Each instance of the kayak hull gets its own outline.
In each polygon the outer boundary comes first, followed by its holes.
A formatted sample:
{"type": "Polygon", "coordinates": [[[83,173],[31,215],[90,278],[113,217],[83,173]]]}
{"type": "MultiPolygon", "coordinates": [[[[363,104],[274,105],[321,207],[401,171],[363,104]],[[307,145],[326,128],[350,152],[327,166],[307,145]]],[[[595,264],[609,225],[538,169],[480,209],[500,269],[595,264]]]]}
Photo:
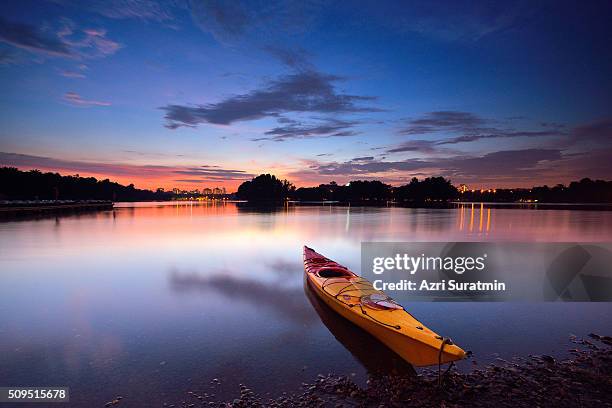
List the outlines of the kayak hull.
{"type": "Polygon", "coordinates": [[[375,293],[383,293],[373,289],[370,283],[340,265],[305,247],[304,256],[306,279],[316,295],[338,314],[369,333],[412,365],[417,366],[423,366],[436,365],[459,360],[465,357],[465,353],[462,349],[430,330],[402,308],[378,310],[363,305],[362,297],[375,293]],[[340,269],[336,269],[346,276],[329,278],[319,272],[323,271],[334,270],[334,268],[344,268],[347,273],[340,269]],[[327,260],[314,262],[317,258],[327,260]]]}

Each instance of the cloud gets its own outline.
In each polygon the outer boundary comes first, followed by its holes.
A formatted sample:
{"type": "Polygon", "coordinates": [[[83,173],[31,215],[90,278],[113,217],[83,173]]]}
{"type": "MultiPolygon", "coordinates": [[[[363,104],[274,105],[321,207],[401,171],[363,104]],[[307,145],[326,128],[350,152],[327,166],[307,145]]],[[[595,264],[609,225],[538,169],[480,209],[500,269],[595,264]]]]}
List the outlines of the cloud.
{"type": "Polygon", "coordinates": [[[226,169],[218,168],[218,166],[202,166],[198,167],[193,167],[182,170],[176,170],[172,173],[193,176],[200,176],[205,179],[210,180],[246,180],[255,176],[255,174],[248,173],[244,171],[240,170],[226,169]]]}
{"type": "Polygon", "coordinates": [[[512,128],[495,126],[495,121],[482,118],[472,113],[459,111],[436,111],[427,113],[421,117],[409,121],[407,126],[399,130],[400,134],[409,136],[418,135],[441,134],[445,135],[452,134],[458,134],[453,137],[435,140],[409,140],[387,150],[388,153],[411,152],[419,152],[429,154],[443,152],[440,146],[473,142],[484,139],[505,138],[522,138],[554,136],[562,136],[567,133],[559,126],[543,126],[537,130],[523,130],[512,128]]]}
{"type": "Polygon", "coordinates": [[[109,106],[112,104],[109,102],[101,101],[84,99],[78,94],[74,92],[67,92],[62,99],[66,102],[70,103],[71,105],[83,107],[100,106],[109,106]]]}
{"type": "Polygon", "coordinates": [[[447,42],[472,42],[477,41],[489,35],[505,31],[513,28],[520,22],[531,16],[535,9],[527,2],[520,1],[504,3],[475,3],[467,4],[460,2],[419,2],[411,4],[411,11],[391,20],[392,26],[400,31],[410,31],[435,40],[447,42]]]}
{"type": "Polygon", "coordinates": [[[400,134],[411,135],[424,134],[445,131],[451,131],[460,132],[477,128],[485,124],[485,120],[469,112],[455,111],[436,111],[427,113],[421,118],[410,120],[408,126],[400,130],[400,134]]]}
{"type": "Polygon", "coordinates": [[[466,177],[479,177],[484,176],[488,177],[505,176],[521,176],[526,173],[533,174],[537,167],[548,162],[554,162],[559,160],[563,157],[561,151],[557,149],[524,149],[520,150],[512,150],[500,151],[488,153],[480,157],[461,157],[439,160],[438,165],[443,169],[448,171],[451,175],[466,177]]]}
{"type": "Polygon", "coordinates": [[[154,180],[165,179],[179,175],[186,175],[193,176],[189,182],[199,179],[201,181],[248,180],[255,175],[241,170],[223,168],[219,166],[205,165],[195,167],[183,166],[143,165],[136,165],[121,163],[95,162],[59,159],[48,157],[14,153],[0,152],[0,166],[11,166],[26,169],[36,169],[77,173],[101,175],[105,177],[113,177],[128,178],[130,183],[137,179],[150,179],[154,180]]]}
{"type": "Polygon", "coordinates": [[[501,128],[494,126],[495,121],[483,118],[469,112],[457,111],[435,111],[424,114],[421,118],[412,119],[408,122],[408,126],[399,130],[399,134],[410,135],[421,135],[435,133],[460,133],[461,135],[455,138],[442,141],[438,144],[450,144],[473,141],[485,138],[514,137],[534,137],[555,135],[559,135],[562,131],[560,125],[551,126],[548,124],[541,124],[544,130],[532,131],[526,131],[509,128],[501,128]]]}
{"type": "Polygon", "coordinates": [[[214,0],[91,0],[87,1],[69,0],[54,0],[63,4],[83,9],[112,19],[135,19],[162,23],[170,27],[177,26],[185,13],[189,14],[193,22],[204,32],[209,33],[218,41],[225,44],[232,44],[244,38],[268,40],[283,35],[304,32],[310,27],[318,14],[316,10],[322,6],[318,0],[289,0],[276,4],[263,0],[250,1],[236,0],[232,1],[214,0]]]}
{"type": "Polygon", "coordinates": [[[0,50],[0,65],[9,65],[17,63],[19,59],[18,59],[14,53],[7,50],[0,50]]]}
{"type": "Polygon", "coordinates": [[[73,53],[69,46],[62,39],[57,36],[51,36],[34,26],[27,24],[7,21],[0,16],[0,41],[7,43],[19,48],[34,52],[39,52],[54,56],[71,57],[73,53]]]}
{"type": "Polygon", "coordinates": [[[359,162],[370,161],[374,160],[374,157],[372,156],[365,156],[363,157],[357,157],[350,160],[353,162],[359,162]]]}
{"type": "Polygon", "coordinates": [[[193,0],[187,0],[187,8],[191,14],[193,21],[204,31],[209,33],[218,41],[222,43],[233,43],[243,38],[268,40],[306,31],[313,23],[317,17],[317,9],[321,7],[320,2],[311,0],[288,0],[279,5],[263,0],[253,1],[193,0]]]}
{"type": "Polygon", "coordinates": [[[577,143],[594,142],[608,145],[612,144],[612,118],[605,118],[587,124],[576,126],[571,133],[570,141],[577,143]]]}
{"type": "Polygon", "coordinates": [[[196,126],[202,123],[206,123],[226,125],[239,121],[253,120],[289,112],[344,113],[366,112],[379,111],[373,108],[360,106],[358,102],[373,101],[375,97],[353,95],[338,93],[335,88],[335,83],[342,80],[342,77],[320,73],[316,71],[310,70],[283,76],[268,83],[263,87],[245,94],[232,96],[217,103],[197,106],[169,105],[161,108],[166,112],[167,128],[174,129],[181,126],[196,126]]]}
{"type": "Polygon", "coordinates": [[[409,140],[387,150],[387,153],[414,152],[418,152],[428,154],[432,154],[445,152],[448,153],[448,150],[442,150],[441,146],[472,142],[483,139],[500,138],[533,137],[550,136],[559,135],[559,131],[510,131],[494,130],[496,131],[484,134],[479,134],[459,136],[447,139],[437,140],[409,140]]]}
{"type": "Polygon", "coordinates": [[[58,73],[62,76],[69,78],[77,78],[79,79],[86,78],[85,74],[81,73],[83,72],[68,70],[62,70],[58,73]]]}
{"type": "Polygon", "coordinates": [[[259,141],[268,140],[280,142],[290,139],[308,139],[315,138],[344,137],[355,136],[357,132],[350,129],[357,124],[357,122],[334,119],[329,119],[317,124],[304,124],[297,121],[287,120],[285,117],[278,121],[286,125],[277,127],[265,132],[266,137],[251,139],[254,141],[259,141]]]}
{"type": "Polygon", "coordinates": [[[63,19],[61,28],[51,35],[47,30],[44,31],[30,24],[11,22],[0,17],[0,40],[11,45],[24,50],[49,56],[72,58],[95,58],[108,56],[113,54],[121,48],[120,44],[106,37],[106,29],[77,29],[76,25],[69,19],[63,19]]]}
{"type": "Polygon", "coordinates": [[[64,26],[58,34],[62,41],[69,46],[78,57],[83,58],[99,58],[108,56],[113,54],[123,47],[121,44],[106,37],[107,30],[102,28],[93,28],[77,29],[75,24],[69,20],[64,20],[64,26]]]}
{"type": "Polygon", "coordinates": [[[437,145],[454,144],[466,142],[470,142],[483,139],[498,138],[534,137],[551,136],[555,136],[563,134],[558,130],[528,131],[510,131],[497,129],[493,129],[486,133],[461,136],[449,139],[441,140],[436,143],[437,145]]]}
{"type": "Polygon", "coordinates": [[[131,175],[140,173],[145,174],[153,172],[157,173],[161,170],[166,171],[169,167],[161,166],[140,166],[120,164],[67,160],[48,157],[6,152],[0,152],[0,164],[6,166],[13,166],[21,168],[30,168],[68,170],[68,171],[111,175],[120,176],[131,175]]]}
{"type": "Polygon", "coordinates": [[[410,140],[399,145],[393,148],[387,150],[387,153],[411,152],[432,153],[437,152],[436,145],[440,143],[435,141],[421,140],[410,140]]]}
{"type": "Polygon", "coordinates": [[[512,178],[522,180],[533,177],[540,171],[563,159],[561,151],[557,149],[523,149],[492,152],[479,156],[459,156],[448,158],[424,159],[417,158],[400,161],[392,161],[376,160],[360,161],[354,160],[343,162],[323,163],[312,161],[307,172],[323,175],[335,175],[355,177],[369,177],[391,172],[427,172],[465,180],[490,180],[512,178]]]}
{"type": "Polygon", "coordinates": [[[268,46],[264,49],[284,64],[291,68],[298,70],[312,70],[313,66],[308,59],[310,55],[307,51],[300,47],[287,48],[276,46],[268,46]]]}
{"type": "Polygon", "coordinates": [[[205,0],[201,1],[190,1],[190,8],[192,17],[198,26],[203,30],[211,33],[218,41],[225,42],[233,39],[244,34],[247,28],[255,23],[256,19],[256,15],[249,10],[246,5],[239,1],[226,2],[221,0],[205,0]]]}
{"type": "Polygon", "coordinates": [[[589,177],[595,179],[601,179],[610,180],[612,173],[612,162],[609,157],[612,157],[612,148],[608,148],[596,149],[586,152],[567,154],[564,157],[555,168],[560,175],[561,180],[574,180],[585,177],[589,177]]]}
{"type": "Polygon", "coordinates": [[[309,168],[310,171],[323,175],[348,175],[358,177],[362,175],[372,175],[378,173],[383,173],[391,171],[410,171],[429,167],[433,166],[429,162],[419,159],[400,161],[371,161],[365,162],[355,161],[323,163],[318,163],[312,164],[309,168]]]}
{"type": "Polygon", "coordinates": [[[89,0],[84,2],[76,0],[61,0],[66,4],[81,7],[109,18],[118,19],[136,19],[159,22],[164,22],[174,20],[173,9],[176,3],[175,1],[157,0],[89,0]]]}

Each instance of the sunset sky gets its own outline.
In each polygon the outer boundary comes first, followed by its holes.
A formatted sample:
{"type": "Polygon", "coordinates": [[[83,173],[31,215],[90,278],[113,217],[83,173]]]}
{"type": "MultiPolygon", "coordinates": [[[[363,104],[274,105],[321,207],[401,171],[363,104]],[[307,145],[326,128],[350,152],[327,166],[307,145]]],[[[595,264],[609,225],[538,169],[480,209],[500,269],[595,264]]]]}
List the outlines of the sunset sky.
{"type": "Polygon", "coordinates": [[[0,18],[0,164],[106,178],[139,187],[192,188],[223,186],[232,191],[243,181],[265,171],[290,180],[298,186],[358,179],[379,179],[398,186],[415,176],[441,175],[475,187],[509,187],[564,183],[584,177],[612,179],[612,1],[566,2],[413,2],[234,1],[144,0],[81,1],[75,0],[24,1],[2,2],[0,18]]]}

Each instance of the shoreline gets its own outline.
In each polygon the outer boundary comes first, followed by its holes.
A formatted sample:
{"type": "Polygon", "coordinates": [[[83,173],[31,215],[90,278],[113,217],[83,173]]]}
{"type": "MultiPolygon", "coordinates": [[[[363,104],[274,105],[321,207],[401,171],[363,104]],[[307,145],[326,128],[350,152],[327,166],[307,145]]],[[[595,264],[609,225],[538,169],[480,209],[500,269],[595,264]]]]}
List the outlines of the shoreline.
{"type": "MultiPolygon", "coordinates": [[[[370,374],[365,387],[358,386],[350,377],[331,374],[319,374],[313,382],[302,384],[303,391],[290,394],[284,392],[279,398],[265,399],[258,395],[245,385],[241,385],[234,400],[221,401],[214,399],[214,391],[187,391],[183,400],[178,402],[164,402],[162,406],[169,408],[206,406],[222,408],[271,407],[486,407],[494,406],[503,407],[529,406],[553,407],[611,407],[612,401],[612,337],[592,333],[586,338],[569,337],[572,357],[560,361],[548,355],[515,357],[510,361],[499,358],[495,362],[478,369],[478,363],[472,359],[473,370],[462,373],[454,367],[442,367],[442,376],[438,377],[437,368],[422,369],[416,374],[388,375],[370,374]]],[[[119,404],[119,399],[107,403],[108,407],[119,404]]],[[[213,389],[220,382],[213,380],[210,385],[213,389]]]]}
{"type": "Polygon", "coordinates": [[[48,214],[53,214],[109,210],[113,209],[114,204],[112,201],[100,200],[42,200],[40,201],[34,200],[22,201],[4,201],[0,202],[0,218],[5,217],[13,217],[48,214]]]}

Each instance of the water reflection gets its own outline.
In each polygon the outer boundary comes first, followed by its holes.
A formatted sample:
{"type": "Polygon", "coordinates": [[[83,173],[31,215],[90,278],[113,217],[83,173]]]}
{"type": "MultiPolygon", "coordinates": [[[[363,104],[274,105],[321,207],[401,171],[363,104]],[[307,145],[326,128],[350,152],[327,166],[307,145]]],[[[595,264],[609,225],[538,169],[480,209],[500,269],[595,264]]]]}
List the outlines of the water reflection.
{"type": "Polygon", "coordinates": [[[457,225],[460,232],[467,228],[470,233],[475,231],[475,221],[478,217],[478,223],[477,232],[481,234],[483,233],[488,234],[491,229],[491,207],[485,207],[484,203],[475,204],[475,203],[466,204],[462,203],[457,206],[457,225]],[[465,213],[469,211],[469,215],[465,213]],[[465,210],[469,207],[468,211],[465,210]],[[466,220],[467,217],[469,221],[466,220]],[[466,227],[467,223],[468,227],[466,227]]]}
{"type": "Polygon", "coordinates": [[[235,308],[235,302],[243,301],[256,308],[265,307],[271,311],[297,323],[308,325],[314,321],[314,315],[303,307],[302,293],[297,289],[276,284],[266,283],[246,277],[236,277],[225,271],[219,271],[203,275],[193,272],[180,272],[173,269],[170,273],[170,283],[173,290],[179,293],[191,291],[214,291],[226,297],[225,305],[227,309],[235,308]]]}
{"type": "MultiPolygon", "coordinates": [[[[156,405],[163,398],[176,402],[192,384],[220,377],[230,397],[242,382],[265,394],[299,389],[300,383],[327,372],[362,375],[364,371],[351,354],[372,371],[378,363],[362,350],[381,350],[380,345],[364,346],[350,341],[363,336],[337,323],[328,323],[335,317],[321,314],[322,324],[303,292],[302,245],[312,246],[360,273],[360,245],[362,241],[612,241],[612,213],[603,211],[525,210],[466,204],[456,208],[436,209],[289,205],[275,212],[252,211],[232,203],[167,203],[120,203],[111,211],[0,223],[0,378],[8,385],[49,385],[49,378],[72,387],[74,398],[70,406],[92,407],[108,400],[107,390],[156,405]]],[[[568,333],[611,332],[610,308],[604,304],[528,304],[412,303],[408,295],[398,300],[432,329],[454,336],[478,355],[548,353],[566,349],[562,343],[568,333]],[[535,341],[524,342],[526,334],[535,341]]]]}
{"type": "Polygon", "coordinates": [[[366,369],[370,374],[416,374],[413,367],[391,350],[368,333],[340,316],[327,305],[314,293],[307,280],[304,280],[304,292],[323,323],[332,334],[366,369]]]}

